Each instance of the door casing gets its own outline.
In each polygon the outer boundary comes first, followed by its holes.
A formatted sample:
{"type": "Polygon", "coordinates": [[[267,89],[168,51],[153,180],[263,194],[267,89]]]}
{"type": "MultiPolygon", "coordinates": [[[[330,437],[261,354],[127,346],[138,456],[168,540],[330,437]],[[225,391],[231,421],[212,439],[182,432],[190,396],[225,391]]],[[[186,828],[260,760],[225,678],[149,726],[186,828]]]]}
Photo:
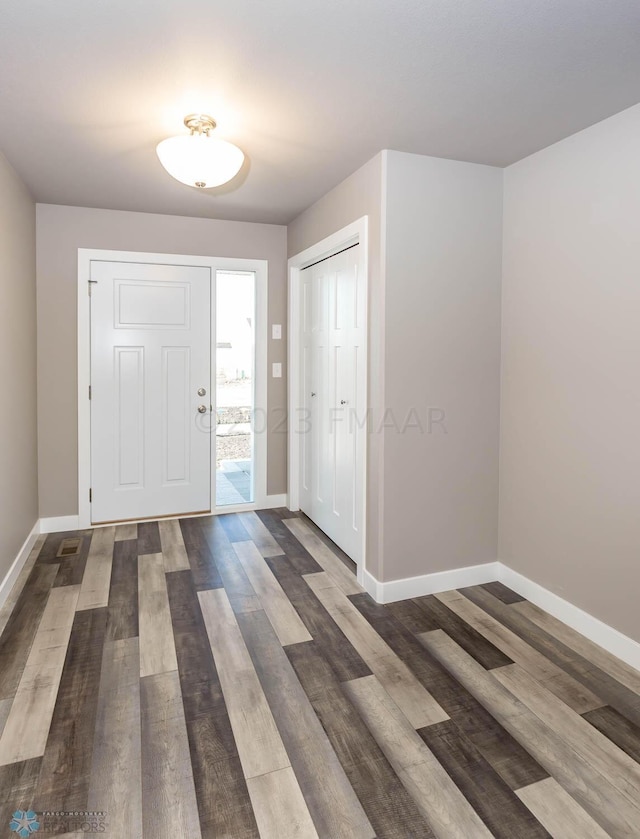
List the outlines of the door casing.
{"type": "MultiPolygon", "coordinates": [[[[294,256],[288,260],[289,277],[288,362],[288,417],[288,480],[289,508],[293,511],[299,510],[301,471],[300,436],[304,431],[302,380],[301,345],[300,332],[302,317],[301,271],[315,262],[334,255],[345,248],[356,243],[360,245],[360,264],[364,279],[367,302],[365,309],[364,369],[368,370],[368,216],[364,216],[294,256]]],[[[366,564],[367,482],[367,471],[368,441],[365,433],[364,472],[362,479],[362,528],[361,560],[357,564],[358,583],[363,584],[366,564]]],[[[365,385],[364,406],[365,416],[368,416],[368,371],[365,385]]]]}
{"type": "MultiPolygon", "coordinates": [[[[92,527],[89,494],[91,486],[91,421],[89,391],[91,380],[90,333],[90,282],[92,261],[134,262],[206,267],[210,269],[212,278],[211,319],[212,370],[215,371],[215,290],[213,279],[217,270],[255,271],[256,283],[255,382],[254,411],[260,433],[256,433],[254,439],[254,502],[246,505],[214,507],[211,514],[257,509],[267,506],[267,404],[268,264],[266,260],[208,257],[95,249],[78,249],[78,287],[77,300],[78,312],[78,489],[79,529],[92,527]]],[[[216,475],[213,445],[212,447],[211,482],[211,499],[215,498],[216,475]]],[[[214,387],[211,400],[216,400],[214,387]]]]}

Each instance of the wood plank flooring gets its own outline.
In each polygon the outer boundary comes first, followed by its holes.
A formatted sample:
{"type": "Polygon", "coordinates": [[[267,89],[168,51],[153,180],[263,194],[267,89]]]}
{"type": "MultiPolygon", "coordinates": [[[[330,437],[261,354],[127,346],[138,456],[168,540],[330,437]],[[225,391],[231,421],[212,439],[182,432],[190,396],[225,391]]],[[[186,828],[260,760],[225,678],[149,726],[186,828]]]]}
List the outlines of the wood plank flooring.
{"type": "MultiPolygon", "coordinates": [[[[482,839],[586,839],[640,837],[640,675],[498,582],[382,606],[362,591],[342,553],[304,517],[280,509],[250,513],[126,525],[40,537],[0,617],[0,837],[15,810],[105,812],[106,833],[112,839],[314,839],[482,839]],[[78,554],[58,557],[64,538],[78,540],[78,554]]],[[[58,835],[81,835],[61,823],[58,835]]]]}

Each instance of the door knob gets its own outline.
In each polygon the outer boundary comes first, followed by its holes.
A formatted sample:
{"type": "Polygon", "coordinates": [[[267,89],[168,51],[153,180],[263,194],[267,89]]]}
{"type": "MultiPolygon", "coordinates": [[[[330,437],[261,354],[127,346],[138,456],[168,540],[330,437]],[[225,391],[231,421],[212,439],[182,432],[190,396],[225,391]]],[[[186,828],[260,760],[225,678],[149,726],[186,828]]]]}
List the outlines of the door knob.
{"type": "Polygon", "coordinates": [[[197,391],[198,396],[200,396],[201,397],[206,395],[206,389],[202,387],[199,387],[197,391]]]}
{"type": "Polygon", "coordinates": [[[311,392],[310,396],[313,397],[317,396],[316,395],[316,393],[315,392],[311,392]]]}
{"type": "Polygon", "coordinates": [[[340,400],[340,404],[343,405],[344,405],[348,404],[348,400],[340,400]]]}
{"type": "Polygon", "coordinates": [[[202,414],[206,413],[207,409],[205,405],[199,405],[197,410],[198,410],[199,413],[202,414]]]}

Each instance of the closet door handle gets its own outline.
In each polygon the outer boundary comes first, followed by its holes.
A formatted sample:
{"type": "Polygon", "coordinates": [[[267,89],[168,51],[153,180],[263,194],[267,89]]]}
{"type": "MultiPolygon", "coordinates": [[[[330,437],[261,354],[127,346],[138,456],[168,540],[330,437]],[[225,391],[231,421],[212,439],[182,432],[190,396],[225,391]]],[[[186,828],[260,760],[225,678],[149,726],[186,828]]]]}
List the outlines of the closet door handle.
{"type": "Polygon", "coordinates": [[[348,400],[340,400],[340,404],[343,405],[344,405],[348,404],[348,400]]]}

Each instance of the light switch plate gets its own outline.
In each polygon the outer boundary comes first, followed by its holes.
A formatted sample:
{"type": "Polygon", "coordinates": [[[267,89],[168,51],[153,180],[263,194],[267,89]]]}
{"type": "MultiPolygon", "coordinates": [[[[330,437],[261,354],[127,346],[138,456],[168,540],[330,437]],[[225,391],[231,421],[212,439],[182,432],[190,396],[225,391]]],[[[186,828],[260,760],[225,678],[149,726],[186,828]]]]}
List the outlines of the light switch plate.
{"type": "Polygon", "coordinates": [[[279,361],[272,364],[272,377],[277,378],[282,377],[282,365],[279,361]]]}
{"type": "Polygon", "coordinates": [[[282,328],[281,324],[272,324],[272,340],[280,340],[282,337],[282,328]]]}

